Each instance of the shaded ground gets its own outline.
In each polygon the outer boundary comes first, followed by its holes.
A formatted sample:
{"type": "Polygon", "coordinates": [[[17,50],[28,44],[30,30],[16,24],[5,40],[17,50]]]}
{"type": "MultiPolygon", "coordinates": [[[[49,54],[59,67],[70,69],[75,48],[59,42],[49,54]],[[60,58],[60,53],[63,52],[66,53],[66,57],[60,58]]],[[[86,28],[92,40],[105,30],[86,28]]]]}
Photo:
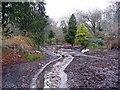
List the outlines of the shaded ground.
{"type": "Polygon", "coordinates": [[[1,87],[6,88],[30,88],[30,84],[32,79],[36,72],[38,72],[38,69],[41,69],[44,65],[50,61],[55,59],[57,57],[53,57],[47,56],[47,57],[41,60],[37,60],[28,62],[22,62],[11,64],[11,63],[4,65],[3,63],[2,70],[2,84],[3,86],[1,87]]]}
{"type": "Polygon", "coordinates": [[[118,50],[111,50],[107,51],[96,51],[92,52],[92,51],[85,54],[101,57],[103,58],[107,58],[103,60],[104,59],[99,59],[90,57],[80,56],[76,56],[74,59],[68,66],[65,70],[66,74],[67,72],[68,80],[69,88],[93,88],[91,89],[96,88],[118,88],[118,61],[119,59],[118,50]]]}

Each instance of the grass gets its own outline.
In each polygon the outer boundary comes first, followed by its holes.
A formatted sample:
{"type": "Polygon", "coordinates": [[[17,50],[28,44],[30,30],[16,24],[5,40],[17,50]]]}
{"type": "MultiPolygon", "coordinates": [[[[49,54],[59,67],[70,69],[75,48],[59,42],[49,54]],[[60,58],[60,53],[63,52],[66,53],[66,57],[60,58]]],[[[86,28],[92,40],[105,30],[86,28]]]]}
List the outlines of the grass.
{"type": "Polygon", "coordinates": [[[40,59],[44,57],[44,55],[43,54],[39,54],[35,53],[33,54],[25,53],[24,56],[27,60],[32,61],[30,60],[40,59]]]}

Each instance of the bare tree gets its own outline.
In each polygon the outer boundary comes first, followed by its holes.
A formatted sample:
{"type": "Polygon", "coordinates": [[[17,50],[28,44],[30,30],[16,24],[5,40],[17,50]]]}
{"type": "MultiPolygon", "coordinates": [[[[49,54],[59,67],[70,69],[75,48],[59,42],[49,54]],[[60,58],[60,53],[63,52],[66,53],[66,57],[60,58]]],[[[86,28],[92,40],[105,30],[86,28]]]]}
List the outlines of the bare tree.
{"type": "Polygon", "coordinates": [[[98,31],[96,30],[101,30],[102,29],[101,25],[102,25],[101,21],[102,23],[102,13],[104,13],[100,10],[97,9],[93,10],[92,11],[90,10],[87,12],[77,10],[75,13],[77,20],[79,26],[81,23],[85,23],[87,27],[88,27],[90,32],[95,35],[96,35],[98,31]]]}
{"type": "Polygon", "coordinates": [[[118,26],[117,22],[118,20],[116,12],[117,7],[116,6],[116,2],[114,1],[115,2],[111,2],[111,4],[104,10],[103,15],[103,26],[104,32],[106,35],[104,36],[111,37],[116,37],[118,33],[118,26]]]}
{"type": "Polygon", "coordinates": [[[77,10],[75,11],[75,15],[77,19],[77,23],[79,23],[76,25],[80,25],[81,23],[85,23],[89,30],[92,34],[98,37],[100,35],[106,37],[111,37],[109,36],[113,37],[116,37],[118,33],[118,27],[119,25],[117,23],[119,18],[118,17],[116,13],[117,13],[116,10],[116,2],[119,0],[113,0],[109,2],[111,4],[103,10],[96,9],[92,10],[90,10],[87,12],[77,10]]]}
{"type": "Polygon", "coordinates": [[[79,26],[81,24],[86,22],[86,18],[85,20],[83,16],[86,14],[86,13],[82,11],[76,10],[75,13],[76,18],[77,22],[77,26],[79,26]]]}
{"type": "Polygon", "coordinates": [[[87,21],[85,22],[86,24],[93,33],[95,36],[97,32],[97,30],[101,30],[101,26],[102,16],[102,11],[97,9],[96,9],[92,11],[88,11],[85,15],[84,13],[83,18],[87,21]]]}

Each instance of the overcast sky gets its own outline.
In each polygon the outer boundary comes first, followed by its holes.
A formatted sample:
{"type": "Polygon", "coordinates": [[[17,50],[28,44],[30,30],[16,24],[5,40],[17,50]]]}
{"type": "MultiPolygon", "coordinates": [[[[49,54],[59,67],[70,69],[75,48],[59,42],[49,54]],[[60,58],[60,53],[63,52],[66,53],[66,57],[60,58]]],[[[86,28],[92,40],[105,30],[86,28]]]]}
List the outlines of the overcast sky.
{"type": "Polygon", "coordinates": [[[57,20],[61,17],[71,15],[71,13],[75,12],[75,10],[82,10],[89,11],[87,10],[97,8],[101,9],[105,9],[105,7],[107,7],[110,3],[111,0],[45,0],[46,4],[46,14],[52,18],[56,20],[57,20]]]}

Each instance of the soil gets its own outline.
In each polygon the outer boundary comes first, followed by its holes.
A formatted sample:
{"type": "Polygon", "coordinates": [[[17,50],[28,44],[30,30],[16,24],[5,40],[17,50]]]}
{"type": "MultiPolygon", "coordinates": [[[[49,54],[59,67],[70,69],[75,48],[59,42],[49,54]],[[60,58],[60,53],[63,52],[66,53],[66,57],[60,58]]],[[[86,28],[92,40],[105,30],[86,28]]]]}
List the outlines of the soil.
{"type": "Polygon", "coordinates": [[[74,60],[69,64],[65,70],[66,75],[67,74],[68,79],[67,83],[68,81],[69,88],[80,88],[84,89],[88,88],[92,90],[99,88],[101,90],[104,88],[109,90],[111,88],[115,90],[116,89],[118,89],[119,82],[118,79],[119,79],[118,74],[119,76],[118,71],[119,70],[118,67],[119,54],[118,52],[120,51],[116,50],[109,50],[107,51],[91,51],[84,54],[89,55],[95,56],[99,57],[102,57],[102,59],[95,58],[91,57],[81,56],[75,56],[74,60]],[[104,58],[106,59],[103,59],[104,58]]]}
{"type": "Polygon", "coordinates": [[[7,49],[5,48],[2,52],[2,65],[6,65],[19,63],[21,62],[28,61],[23,57],[22,53],[18,52],[18,54],[15,50],[11,49],[7,49]],[[18,58],[18,55],[22,57],[18,58]]]}
{"type": "Polygon", "coordinates": [[[13,51],[9,50],[9,51],[3,53],[2,72],[2,88],[30,88],[31,81],[33,77],[38,71],[40,69],[46,64],[50,61],[56,59],[56,57],[54,57],[46,55],[46,57],[45,58],[31,61],[26,61],[22,56],[21,59],[17,58],[16,57],[16,53],[13,51]]]}
{"type": "MultiPolygon", "coordinates": [[[[118,87],[119,82],[118,81],[119,77],[118,76],[118,69],[119,51],[117,50],[109,50],[107,51],[91,51],[84,54],[89,55],[90,55],[98,57],[105,58],[105,60],[96,58],[83,56],[74,56],[74,60],[69,64],[65,70],[65,73],[67,74],[68,82],[67,80],[69,88],[92,88],[92,89],[93,90],[93,88],[111,88],[117,89],[118,87]]],[[[40,69],[46,64],[50,61],[55,59],[58,57],[48,56],[47,54],[46,58],[40,60],[26,61],[22,56],[21,59],[16,58],[16,54],[15,52],[10,50],[11,51],[5,52],[4,51],[3,56],[2,73],[2,87],[5,88],[30,88],[30,85],[32,81],[33,76],[37,73],[39,69],[40,69]]]]}

